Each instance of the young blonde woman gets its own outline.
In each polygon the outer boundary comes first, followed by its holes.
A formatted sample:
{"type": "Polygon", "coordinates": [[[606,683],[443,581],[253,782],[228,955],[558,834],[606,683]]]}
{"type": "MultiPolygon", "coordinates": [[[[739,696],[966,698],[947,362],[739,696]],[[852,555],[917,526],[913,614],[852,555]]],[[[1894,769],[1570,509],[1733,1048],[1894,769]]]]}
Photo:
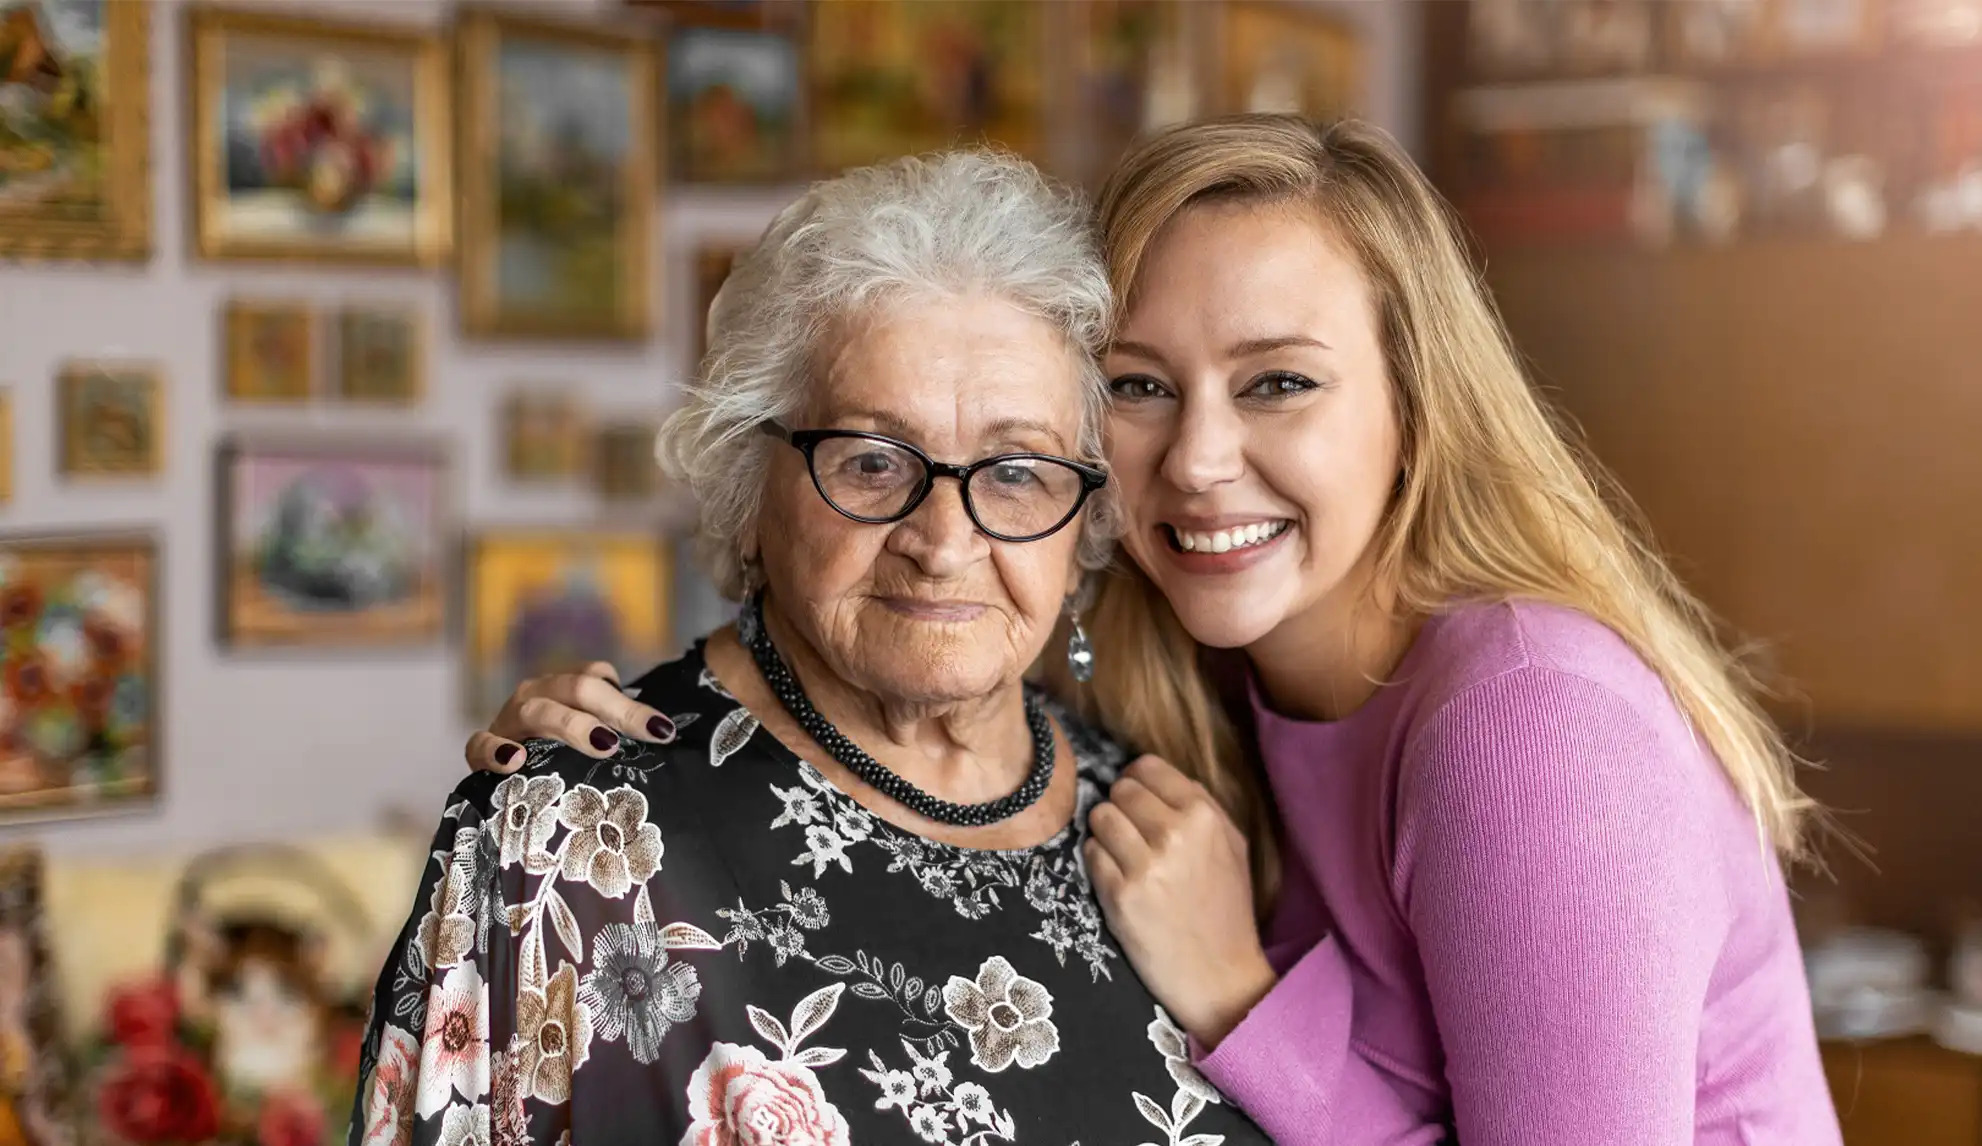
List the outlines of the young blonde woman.
{"type": "MultiPolygon", "coordinates": [[[[1806,852],[1806,813],[1785,748],[1699,606],[1617,512],[1531,392],[1440,201],[1402,151],[1369,127],[1250,115],[1184,127],[1149,140],[1128,155],[1101,195],[1100,227],[1123,314],[1105,362],[1113,393],[1109,458],[1124,510],[1120,560],[1082,620],[1095,654],[1092,684],[1062,681],[1116,736],[1147,751],[1092,814],[1086,857],[1114,933],[1147,985],[1189,1035],[1194,1065],[1282,1145],[1433,1141],[1447,1127],[1467,1146],[1830,1146],[1841,1140],[1818,1058],[1782,869],[1806,852]]],[[[523,736],[617,741],[601,724],[664,737],[666,718],[614,692],[594,672],[529,682],[468,754],[482,768],[510,763],[523,736]]]]}

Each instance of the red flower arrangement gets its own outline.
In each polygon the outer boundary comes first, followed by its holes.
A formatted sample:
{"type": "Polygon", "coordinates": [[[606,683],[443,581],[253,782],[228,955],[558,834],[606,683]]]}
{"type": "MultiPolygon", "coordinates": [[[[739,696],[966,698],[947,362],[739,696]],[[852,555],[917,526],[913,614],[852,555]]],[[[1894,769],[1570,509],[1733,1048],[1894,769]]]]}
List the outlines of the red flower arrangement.
{"type": "Polygon", "coordinates": [[[200,1143],[214,1136],[219,1128],[220,1103],[216,1088],[199,1060],[179,1046],[167,1044],[129,1047],[101,1088],[98,1109],[104,1126],[130,1143],[200,1143]]]}
{"type": "Polygon", "coordinates": [[[374,188],[390,170],[392,142],[371,132],[359,116],[354,96],[334,88],[318,87],[273,114],[260,125],[258,144],[261,163],[271,184],[301,190],[320,210],[345,211],[374,188]]]}

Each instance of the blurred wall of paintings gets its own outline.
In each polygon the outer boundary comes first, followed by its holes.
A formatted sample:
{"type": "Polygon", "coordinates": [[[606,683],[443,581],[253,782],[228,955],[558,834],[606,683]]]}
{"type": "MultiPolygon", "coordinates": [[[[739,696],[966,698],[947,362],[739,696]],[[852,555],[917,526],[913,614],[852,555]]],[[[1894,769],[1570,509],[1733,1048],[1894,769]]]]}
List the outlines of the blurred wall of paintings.
{"type": "Polygon", "coordinates": [[[1091,189],[1138,134],[1219,110],[1287,110],[1322,117],[1366,109],[1373,24],[1409,65],[1403,22],[1372,5],[1239,0],[566,0],[547,4],[313,0],[0,0],[0,1142],[312,1144],[343,1138],[366,992],[407,907],[435,809],[459,775],[459,744],[526,677],[605,660],[636,676],[733,615],[692,559],[693,509],[655,463],[657,428],[703,354],[706,312],[733,264],[807,180],[914,151],[989,141],[1091,189]]]}

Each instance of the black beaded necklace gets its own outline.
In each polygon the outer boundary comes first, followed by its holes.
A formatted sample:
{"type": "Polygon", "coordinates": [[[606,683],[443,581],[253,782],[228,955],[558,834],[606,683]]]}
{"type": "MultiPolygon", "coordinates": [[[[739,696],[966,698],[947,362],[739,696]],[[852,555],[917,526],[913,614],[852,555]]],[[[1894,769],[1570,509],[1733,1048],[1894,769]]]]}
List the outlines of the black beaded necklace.
{"type": "Polygon", "coordinates": [[[958,826],[985,826],[1010,818],[1034,804],[1049,786],[1054,770],[1056,744],[1052,726],[1037,696],[1028,689],[1023,703],[1034,746],[1034,764],[1024,783],[1009,795],[984,803],[962,804],[945,801],[922,790],[870,756],[819,714],[778,652],[762,619],[761,598],[754,595],[746,604],[739,619],[739,634],[771,689],[794,720],[837,761],[869,785],[928,819],[958,826]]]}

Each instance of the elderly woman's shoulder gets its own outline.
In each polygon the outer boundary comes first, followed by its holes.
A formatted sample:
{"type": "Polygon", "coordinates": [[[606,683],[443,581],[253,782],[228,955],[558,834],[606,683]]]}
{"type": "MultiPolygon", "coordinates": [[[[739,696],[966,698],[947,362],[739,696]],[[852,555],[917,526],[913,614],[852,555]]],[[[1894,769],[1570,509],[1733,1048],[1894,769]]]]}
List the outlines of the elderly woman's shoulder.
{"type": "Polygon", "coordinates": [[[731,773],[742,772],[745,761],[760,758],[763,738],[757,719],[735,701],[705,665],[699,645],[680,658],[651,670],[625,687],[628,694],[666,715],[673,726],[669,735],[660,742],[620,736],[612,754],[600,758],[556,740],[535,739],[524,742],[525,760],[512,776],[480,772],[464,781],[453,797],[485,810],[505,807],[525,789],[569,791],[582,786],[604,791],[626,788],[640,794],[649,811],[692,809],[719,797],[713,773],[729,764],[731,773]]]}

